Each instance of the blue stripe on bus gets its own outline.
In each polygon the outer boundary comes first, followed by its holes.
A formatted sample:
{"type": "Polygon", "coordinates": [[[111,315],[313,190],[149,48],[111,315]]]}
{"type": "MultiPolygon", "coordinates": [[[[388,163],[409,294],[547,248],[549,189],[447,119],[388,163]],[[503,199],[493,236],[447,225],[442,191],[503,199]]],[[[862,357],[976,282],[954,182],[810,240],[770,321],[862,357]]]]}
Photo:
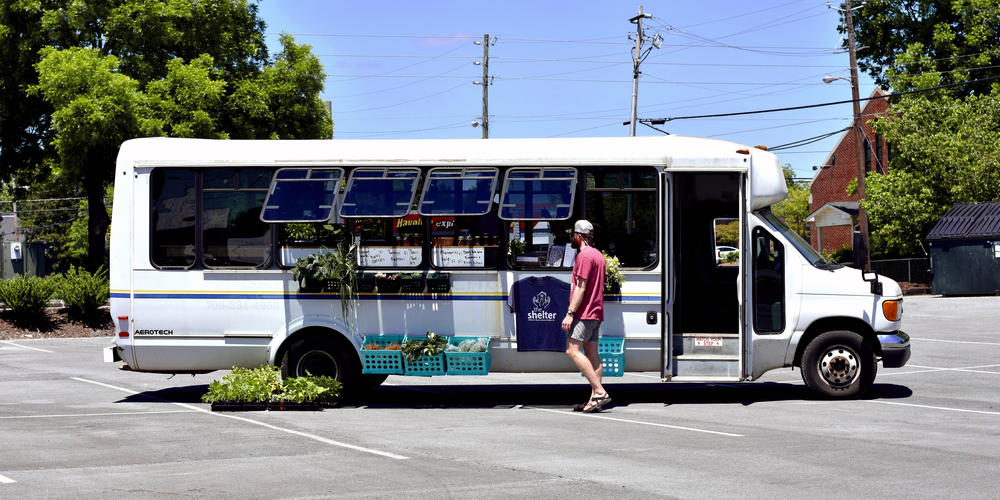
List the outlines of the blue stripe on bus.
{"type": "MultiPolygon", "coordinates": [[[[272,299],[284,300],[293,299],[316,300],[334,300],[340,297],[336,294],[283,293],[265,294],[231,293],[215,293],[211,292],[197,293],[183,293],[171,292],[167,293],[149,292],[136,292],[135,299],[272,299]]],[[[358,300],[428,300],[451,301],[507,301],[509,295],[465,295],[443,294],[389,294],[385,295],[373,294],[358,295],[358,300]]],[[[660,301],[660,296],[634,296],[630,295],[624,298],[630,301],[660,301]]],[[[124,292],[111,292],[110,298],[129,298],[131,294],[124,292]]],[[[606,297],[605,300],[609,302],[621,302],[623,297],[606,297]]]]}

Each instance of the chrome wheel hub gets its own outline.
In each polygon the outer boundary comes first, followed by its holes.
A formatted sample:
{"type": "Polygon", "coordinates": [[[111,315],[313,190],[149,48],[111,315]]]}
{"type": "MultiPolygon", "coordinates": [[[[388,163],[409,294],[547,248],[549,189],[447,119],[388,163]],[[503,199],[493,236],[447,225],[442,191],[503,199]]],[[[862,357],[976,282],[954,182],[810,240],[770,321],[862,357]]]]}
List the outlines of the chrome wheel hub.
{"type": "Polygon", "coordinates": [[[819,370],[825,381],[832,386],[839,387],[850,385],[856,378],[859,372],[859,362],[858,357],[854,351],[844,346],[835,346],[826,351],[819,361],[819,370]]]}

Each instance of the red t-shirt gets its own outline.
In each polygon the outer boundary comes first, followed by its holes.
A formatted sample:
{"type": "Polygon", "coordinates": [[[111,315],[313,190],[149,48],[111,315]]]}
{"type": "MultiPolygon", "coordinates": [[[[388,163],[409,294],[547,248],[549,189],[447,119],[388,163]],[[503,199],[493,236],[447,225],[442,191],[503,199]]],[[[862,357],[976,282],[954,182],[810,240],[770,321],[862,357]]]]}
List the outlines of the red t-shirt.
{"type": "Polygon", "coordinates": [[[582,319],[603,321],[603,294],[605,278],[605,260],[600,251],[588,245],[583,248],[576,257],[574,262],[571,283],[571,301],[574,292],[578,276],[586,280],[586,286],[580,310],[576,311],[575,318],[582,319]]]}

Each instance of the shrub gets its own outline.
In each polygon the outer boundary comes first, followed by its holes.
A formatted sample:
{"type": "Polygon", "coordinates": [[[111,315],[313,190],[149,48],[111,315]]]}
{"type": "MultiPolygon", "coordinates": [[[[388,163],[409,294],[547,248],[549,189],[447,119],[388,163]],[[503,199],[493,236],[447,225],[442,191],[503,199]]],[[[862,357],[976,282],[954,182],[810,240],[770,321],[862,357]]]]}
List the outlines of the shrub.
{"type": "Polygon", "coordinates": [[[210,383],[208,393],[202,396],[202,401],[208,403],[216,401],[249,402],[269,402],[273,397],[274,393],[280,390],[281,386],[280,373],[278,367],[263,365],[254,369],[234,367],[230,373],[223,377],[221,381],[214,381],[210,383]]]}
{"type": "Polygon", "coordinates": [[[9,314],[11,320],[18,326],[23,326],[44,323],[47,319],[45,310],[54,291],[54,282],[38,277],[31,277],[19,276],[12,279],[3,281],[0,285],[0,300],[10,309],[9,314]]]}
{"type": "Polygon", "coordinates": [[[210,383],[208,392],[201,397],[204,403],[221,402],[283,402],[332,404],[339,399],[342,389],[341,383],[330,377],[320,376],[312,376],[289,378],[282,382],[278,367],[263,365],[254,369],[250,369],[234,367],[231,373],[223,377],[221,381],[216,380],[210,383]]]}
{"type": "Polygon", "coordinates": [[[97,323],[102,317],[101,307],[107,303],[110,292],[107,272],[103,266],[93,274],[83,269],[71,266],[68,272],[56,280],[56,297],[63,300],[70,320],[87,323],[97,323]]]}

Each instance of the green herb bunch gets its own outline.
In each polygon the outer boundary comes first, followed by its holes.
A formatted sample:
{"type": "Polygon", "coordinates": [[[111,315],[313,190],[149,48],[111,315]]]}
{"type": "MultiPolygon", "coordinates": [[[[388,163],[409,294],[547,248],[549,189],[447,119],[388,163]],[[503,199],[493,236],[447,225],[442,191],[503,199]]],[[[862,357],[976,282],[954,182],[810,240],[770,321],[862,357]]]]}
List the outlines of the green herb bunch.
{"type": "Polygon", "coordinates": [[[625,278],[620,269],[620,260],[616,257],[609,256],[606,252],[602,251],[605,261],[605,281],[604,288],[605,292],[613,292],[617,284],[619,288],[621,284],[625,282],[625,278]]]}
{"type": "Polygon", "coordinates": [[[428,331],[425,339],[412,339],[408,340],[404,343],[402,351],[407,360],[411,362],[417,362],[424,356],[434,356],[443,353],[446,349],[448,345],[448,339],[433,332],[428,331]]]}
{"type": "Polygon", "coordinates": [[[272,402],[319,403],[332,404],[338,400],[342,391],[342,384],[333,378],[324,376],[311,376],[291,378],[281,380],[279,367],[263,365],[254,369],[236,367],[220,381],[216,380],[210,383],[208,392],[201,397],[204,403],[221,402],[272,402]]]}

